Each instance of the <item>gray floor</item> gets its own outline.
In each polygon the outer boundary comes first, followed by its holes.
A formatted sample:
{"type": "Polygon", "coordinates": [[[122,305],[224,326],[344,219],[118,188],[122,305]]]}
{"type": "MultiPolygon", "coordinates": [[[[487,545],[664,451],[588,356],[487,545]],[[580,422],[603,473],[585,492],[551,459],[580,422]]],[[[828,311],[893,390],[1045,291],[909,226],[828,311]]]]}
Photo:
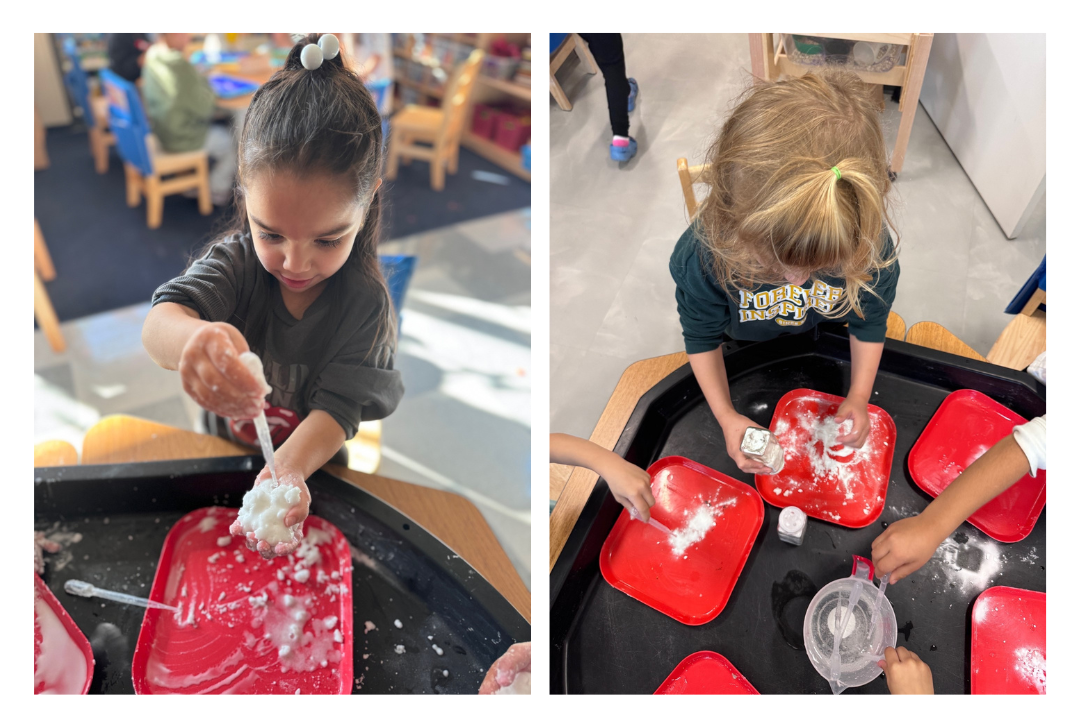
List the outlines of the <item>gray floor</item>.
{"type": "MultiPolygon", "coordinates": [[[[638,107],[631,115],[631,133],[639,142],[638,156],[622,166],[608,159],[610,132],[602,75],[589,75],[572,57],[557,75],[574,108],[566,113],[550,102],[551,172],[551,430],[588,438],[624,368],[637,360],[682,350],[682,342],[667,263],[674,244],[688,224],[676,171],[676,159],[686,156],[691,165],[703,162],[708,142],[751,77],[747,35],[698,35],[623,34],[628,73],[640,83],[638,107]]],[[[893,309],[909,324],[928,319],[942,324],[984,355],[1011,318],[1002,311],[1046,253],[1045,202],[1016,240],[1007,239],[921,106],[916,117],[903,169],[893,191],[894,223],[900,234],[902,272],[893,309]]],[[[896,104],[886,99],[885,134],[891,150],[901,118],[896,104]]]]}
{"type": "MultiPolygon", "coordinates": [[[[529,486],[530,426],[530,213],[524,209],[393,241],[380,247],[380,252],[418,254],[417,268],[407,295],[396,364],[405,379],[406,397],[383,427],[383,460],[378,474],[413,483],[456,491],[476,502],[528,587],[530,585],[529,486]]],[[[41,332],[35,332],[35,442],[64,438],[80,449],[84,432],[105,415],[125,413],[190,430],[199,430],[199,407],[183,393],[178,374],[156,367],[141,345],[141,329],[149,303],[66,322],[61,326],[69,349],[64,354],[53,353],[41,332]]]]}

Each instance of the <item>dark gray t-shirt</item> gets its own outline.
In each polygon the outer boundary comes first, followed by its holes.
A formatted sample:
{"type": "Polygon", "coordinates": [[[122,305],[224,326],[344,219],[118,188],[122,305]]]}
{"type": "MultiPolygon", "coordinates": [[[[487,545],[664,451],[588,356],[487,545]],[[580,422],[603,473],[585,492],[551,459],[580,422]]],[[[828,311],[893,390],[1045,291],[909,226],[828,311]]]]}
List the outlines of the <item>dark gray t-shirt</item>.
{"type": "MultiPolygon", "coordinates": [[[[399,371],[393,370],[393,352],[389,344],[373,348],[387,300],[345,268],[336,274],[346,276],[336,282],[349,290],[342,310],[331,310],[330,294],[322,293],[297,321],[286,307],[276,280],[264,287],[266,294],[254,295],[257,276],[264,273],[249,235],[235,234],[220,241],[182,275],[157,288],[151,303],[174,302],[195,310],[203,320],[233,324],[251,341],[246,322],[261,313],[260,306],[266,307],[267,330],[263,350],[252,350],[261,357],[267,382],[273,388],[267,418],[277,447],[311,410],[324,410],[340,424],[348,440],[355,436],[359,421],[381,419],[393,412],[405,392],[399,371]],[[319,346],[326,325],[337,325],[326,346],[319,346]],[[313,373],[317,378],[305,387],[313,373]],[[321,372],[315,368],[327,361],[321,372]]],[[[218,433],[250,445],[258,445],[251,421],[219,420],[218,433]]]]}

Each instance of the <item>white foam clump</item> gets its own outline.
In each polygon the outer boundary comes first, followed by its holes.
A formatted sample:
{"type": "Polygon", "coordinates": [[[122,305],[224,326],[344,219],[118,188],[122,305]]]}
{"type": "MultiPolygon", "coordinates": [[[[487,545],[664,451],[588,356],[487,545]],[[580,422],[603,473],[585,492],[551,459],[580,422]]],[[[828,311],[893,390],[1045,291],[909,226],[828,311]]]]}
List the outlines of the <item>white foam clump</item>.
{"type": "Polygon", "coordinates": [[[518,672],[515,676],[513,681],[510,685],[501,687],[492,694],[497,695],[524,695],[531,694],[531,672],[518,672]]]}
{"type": "Polygon", "coordinates": [[[674,554],[681,555],[691,546],[703,540],[708,532],[715,526],[717,516],[722,515],[724,509],[736,503],[737,499],[733,498],[717,504],[701,503],[683,526],[672,532],[669,540],[674,554]]]}
{"type": "Polygon", "coordinates": [[[265,379],[262,362],[258,356],[251,351],[240,354],[238,358],[261,385],[263,388],[263,398],[274,390],[268,385],[265,379]]]}
{"type": "Polygon", "coordinates": [[[243,533],[254,532],[256,538],[273,546],[280,543],[290,543],[296,538],[302,522],[286,527],[283,522],[286,513],[301,500],[301,493],[299,488],[290,484],[279,483],[276,487],[271,479],[264,479],[245,494],[236,522],[242,528],[243,533]]]}

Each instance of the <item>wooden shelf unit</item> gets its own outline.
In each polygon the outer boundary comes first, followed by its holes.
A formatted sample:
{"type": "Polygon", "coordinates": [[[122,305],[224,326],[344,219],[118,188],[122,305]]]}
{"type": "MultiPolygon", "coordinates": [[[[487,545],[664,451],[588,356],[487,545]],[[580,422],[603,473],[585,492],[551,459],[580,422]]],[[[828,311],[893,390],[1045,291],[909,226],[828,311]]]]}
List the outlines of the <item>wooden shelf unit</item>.
{"type": "MultiPolygon", "coordinates": [[[[506,150],[490,140],[471,134],[473,109],[476,103],[493,104],[504,102],[509,98],[531,104],[531,86],[501,80],[480,74],[474,87],[466,114],[466,131],[462,139],[463,146],[528,182],[532,175],[522,167],[521,153],[506,150]]],[[[497,33],[461,34],[433,33],[424,35],[451,40],[487,51],[495,40],[501,37],[521,47],[531,46],[531,33],[497,33]]],[[[444,89],[411,80],[395,68],[394,79],[401,87],[415,90],[425,98],[441,101],[444,89]]],[[[412,51],[394,47],[393,56],[425,64],[428,58],[416,57],[412,51]]],[[[399,110],[403,104],[395,95],[394,110],[399,110]]],[[[443,67],[444,71],[449,74],[453,69],[443,67]]]]}

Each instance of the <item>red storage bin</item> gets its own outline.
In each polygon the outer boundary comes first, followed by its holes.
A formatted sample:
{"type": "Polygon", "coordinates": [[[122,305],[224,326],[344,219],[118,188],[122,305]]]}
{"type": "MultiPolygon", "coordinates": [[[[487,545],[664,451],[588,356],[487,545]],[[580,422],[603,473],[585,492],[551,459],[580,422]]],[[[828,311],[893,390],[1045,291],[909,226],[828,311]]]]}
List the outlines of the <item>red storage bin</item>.
{"type": "Polygon", "coordinates": [[[480,104],[475,104],[472,123],[472,133],[486,139],[491,139],[494,134],[499,110],[493,107],[480,104]]]}
{"type": "Polygon", "coordinates": [[[529,113],[515,112],[502,112],[497,115],[494,139],[496,144],[510,151],[517,152],[529,139],[531,135],[531,122],[529,113]]]}

